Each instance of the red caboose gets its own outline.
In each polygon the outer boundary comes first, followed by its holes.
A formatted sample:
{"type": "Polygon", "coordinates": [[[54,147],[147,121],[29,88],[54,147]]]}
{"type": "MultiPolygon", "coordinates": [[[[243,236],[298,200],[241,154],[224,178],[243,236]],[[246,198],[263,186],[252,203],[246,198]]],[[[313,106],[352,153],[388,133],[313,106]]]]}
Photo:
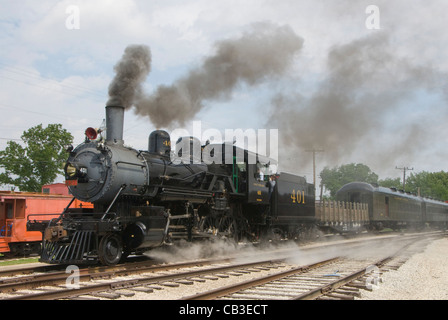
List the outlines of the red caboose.
{"type": "MultiPolygon", "coordinates": [[[[44,215],[47,220],[58,217],[71,201],[73,197],[68,194],[67,186],[61,184],[47,185],[43,187],[43,193],[18,192],[8,191],[0,191],[0,253],[8,253],[22,255],[40,252],[42,233],[35,231],[27,231],[26,226],[29,215],[44,215]]],[[[92,204],[76,200],[71,204],[70,208],[88,207],[92,207],[92,204]]]]}

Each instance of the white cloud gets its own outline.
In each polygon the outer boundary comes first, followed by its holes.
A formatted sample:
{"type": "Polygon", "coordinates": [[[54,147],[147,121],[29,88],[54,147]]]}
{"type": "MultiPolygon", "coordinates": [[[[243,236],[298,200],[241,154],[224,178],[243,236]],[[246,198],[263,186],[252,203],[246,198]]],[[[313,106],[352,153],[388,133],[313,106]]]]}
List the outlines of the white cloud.
{"type": "MultiPolygon", "coordinates": [[[[0,78],[2,82],[0,89],[0,111],[8,113],[8,120],[0,130],[0,137],[19,138],[23,131],[41,122],[60,122],[81,141],[85,126],[99,125],[103,117],[108,85],[113,75],[113,67],[128,44],[140,43],[149,45],[153,54],[152,71],[145,86],[148,91],[162,83],[172,81],[213,51],[213,43],[218,40],[239,35],[245,27],[256,21],[270,21],[280,24],[289,24],[304,40],[304,48],[289,76],[289,86],[297,88],[298,92],[305,95],[317,89],[316,85],[325,73],[328,50],[334,46],[348,43],[376,32],[365,28],[365,9],[372,1],[361,1],[251,0],[226,0],[156,1],[122,0],[118,1],[98,0],[94,1],[82,0],[24,0],[18,1],[0,0],[0,78]],[[80,30],[66,29],[66,8],[70,5],[78,5],[80,10],[80,30]],[[23,74],[11,72],[11,67],[21,69],[23,74]]],[[[378,0],[373,3],[380,8],[382,31],[388,33],[398,56],[403,57],[418,65],[432,65],[436,71],[448,73],[448,33],[446,29],[446,14],[448,7],[446,0],[414,1],[398,0],[394,1],[378,0]]],[[[257,103],[266,108],[269,98],[265,92],[241,92],[234,93],[232,102],[211,104],[200,116],[205,123],[214,123],[217,117],[234,127],[245,128],[247,123],[264,125],[262,116],[253,117],[225,113],[227,108],[231,111],[239,110],[237,106],[251,105],[249,110],[256,110],[257,103]]],[[[126,141],[138,148],[144,148],[152,125],[128,112],[126,116],[126,141]]],[[[434,170],[445,169],[443,153],[436,153],[432,162],[434,170]]],[[[431,119],[434,127],[445,128],[444,118],[431,119]]],[[[448,93],[439,95],[434,103],[446,104],[448,93]]],[[[432,160],[427,156],[414,162],[424,162],[432,160]]],[[[440,144],[446,147],[446,139],[441,139],[440,144]]],[[[0,140],[1,149],[5,140],[0,140]]]]}

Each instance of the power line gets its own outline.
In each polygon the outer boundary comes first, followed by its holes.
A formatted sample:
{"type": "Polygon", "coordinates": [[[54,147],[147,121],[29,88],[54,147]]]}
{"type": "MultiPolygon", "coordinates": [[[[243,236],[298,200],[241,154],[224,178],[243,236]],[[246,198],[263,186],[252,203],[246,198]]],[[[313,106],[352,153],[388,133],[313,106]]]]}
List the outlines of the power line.
{"type": "MultiPolygon", "coordinates": [[[[4,66],[2,70],[6,72],[17,74],[23,76],[41,81],[49,81],[54,83],[61,87],[69,88],[71,91],[76,90],[80,91],[100,97],[104,98],[104,95],[99,92],[86,87],[81,86],[76,84],[71,84],[63,83],[59,80],[48,78],[38,75],[22,69],[10,66],[4,63],[0,62],[0,65],[4,66]]],[[[37,84],[29,83],[22,80],[17,79],[8,77],[4,75],[0,75],[2,77],[11,80],[24,83],[30,85],[47,89],[48,90],[53,90],[49,88],[41,86],[37,84]]],[[[73,95],[75,93],[71,92],[72,93],[62,92],[73,95]]]]}
{"type": "MultiPolygon", "coordinates": [[[[2,103],[0,103],[0,108],[12,108],[16,111],[18,111],[35,114],[47,116],[45,117],[51,117],[56,119],[65,120],[70,116],[66,114],[56,114],[52,112],[53,113],[47,113],[35,111],[20,107],[2,103]]],[[[83,117],[84,118],[97,121],[99,120],[99,118],[95,118],[83,117]]]]}
{"type": "MultiPolygon", "coordinates": [[[[36,87],[44,89],[50,91],[57,92],[61,94],[63,94],[70,95],[75,97],[79,96],[80,93],[78,92],[74,92],[72,88],[70,91],[70,92],[62,90],[64,88],[51,88],[37,84],[31,83],[24,80],[21,80],[5,76],[0,74],[0,77],[10,80],[25,84],[27,85],[36,87]]],[[[58,83],[57,85],[59,86],[63,86],[62,84],[58,83]]],[[[99,97],[99,93],[97,96],[99,97]]]]}

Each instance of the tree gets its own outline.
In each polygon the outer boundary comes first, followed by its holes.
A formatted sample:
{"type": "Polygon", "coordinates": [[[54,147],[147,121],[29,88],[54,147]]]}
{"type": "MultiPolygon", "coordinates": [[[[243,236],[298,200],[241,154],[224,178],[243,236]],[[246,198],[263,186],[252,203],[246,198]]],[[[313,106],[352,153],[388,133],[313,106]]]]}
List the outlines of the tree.
{"type": "Polygon", "coordinates": [[[332,169],[326,167],[321,171],[320,176],[322,180],[321,184],[322,183],[326,189],[330,191],[331,198],[335,197],[337,191],[344,185],[348,183],[358,181],[356,182],[378,183],[378,175],[371,171],[369,167],[363,164],[359,164],[351,163],[353,164],[342,165],[339,167],[335,167],[332,169]]]}
{"type": "Polygon", "coordinates": [[[420,195],[437,199],[442,200],[448,200],[448,173],[443,171],[439,172],[429,172],[424,171],[414,174],[412,172],[410,177],[406,181],[406,191],[408,191],[416,194],[420,193],[420,195]]]}
{"type": "Polygon", "coordinates": [[[57,175],[63,173],[63,165],[67,157],[65,153],[66,146],[72,143],[73,137],[69,132],[62,128],[62,124],[50,124],[45,128],[40,124],[24,132],[21,138],[25,146],[13,141],[8,141],[6,149],[0,152],[0,167],[4,169],[4,173],[0,173],[0,184],[10,184],[18,187],[21,191],[40,192],[43,185],[51,183],[56,179],[57,175]]]}
{"type": "Polygon", "coordinates": [[[399,177],[397,178],[387,178],[383,180],[379,180],[378,183],[380,186],[390,188],[402,189],[402,182],[401,182],[399,177]]]}

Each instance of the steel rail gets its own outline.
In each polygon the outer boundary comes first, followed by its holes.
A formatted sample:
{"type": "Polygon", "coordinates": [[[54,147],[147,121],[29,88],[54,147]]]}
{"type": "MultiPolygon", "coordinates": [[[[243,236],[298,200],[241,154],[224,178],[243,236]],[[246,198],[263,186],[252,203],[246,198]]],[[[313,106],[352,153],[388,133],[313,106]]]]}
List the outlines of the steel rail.
{"type": "MultiPolygon", "coordinates": [[[[204,275],[213,274],[224,272],[237,269],[249,268],[261,265],[272,264],[276,264],[284,261],[284,259],[279,259],[277,260],[270,260],[246,263],[242,264],[216,267],[203,270],[198,270],[178,273],[167,275],[145,277],[129,280],[125,280],[107,283],[96,284],[78,288],[63,289],[46,292],[14,297],[9,297],[2,300],[48,300],[69,298],[96,292],[129,288],[178,280],[204,275]]],[[[65,284],[66,277],[63,280],[65,284]]],[[[58,284],[55,281],[54,284],[58,284]]]]}
{"type": "MultiPolygon", "coordinates": [[[[326,284],[310,291],[297,296],[289,300],[313,300],[320,296],[331,292],[336,290],[341,287],[344,286],[350,282],[363,276],[367,273],[367,268],[363,268],[349,275],[335,281],[329,284],[326,284]]],[[[394,257],[391,256],[369,265],[381,266],[386,263],[394,257]]]]}
{"type": "MultiPolygon", "coordinates": [[[[312,265],[293,269],[264,277],[225,287],[186,297],[181,300],[202,300],[215,299],[229,295],[240,291],[258,286],[291,276],[305,272],[330,262],[337,260],[339,258],[335,258],[312,265]]],[[[363,268],[329,284],[328,283],[310,291],[292,298],[291,300],[310,300],[334,291],[352,281],[363,276],[367,273],[367,268],[363,268]]],[[[407,241],[411,240],[411,242],[407,243],[393,254],[376,262],[369,264],[369,266],[375,265],[378,266],[382,266],[403,251],[412,244],[419,240],[422,240],[422,236],[412,236],[400,240],[407,241]]]]}
{"type": "Polygon", "coordinates": [[[241,283],[224,287],[198,294],[183,298],[182,300],[209,300],[214,299],[228,295],[242,290],[271,282],[280,279],[293,275],[300,274],[306,272],[310,270],[338,260],[340,258],[333,258],[326,260],[322,261],[312,264],[291,269],[291,270],[281,272],[241,283]]]}
{"type": "MultiPolygon", "coordinates": [[[[69,265],[53,265],[48,265],[28,267],[18,267],[17,269],[5,270],[0,270],[0,277],[14,276],[18,274],[28,274],[38,272],[46,272],[48,271],[65,269],[69,265]]],[[[422,234],[424,235],[429,236],[447,235],[446,233],[438,231],[433,231],[422,234]]],[[[388,238],[392,238],[399,237],[396,235],[389,235],[385,237],[380,237],[377,239],[370,239],[366,241],[380,241],[388,238]]],[[[354,244],[361,244],[367,240],[362,238],[355,239],[349,243],[354,244]]],[[[325,242],[319,247],[328,247],[340,245],[337,243],[325,242]]],[[[88,269],[104,269],[108,267],[102,266],[92,267],[92,266],[88,269]]],[[[124,267],[128,265],[128,263],[122,264],[112,267],[113,268],[120,268],[124,267]]],[[[317,247],[308,248],[299,248],[305,251],[311,250],[317,247]]],[[[130,264],[136,264],[140,263],[144,264],[148,262],[144,261],[142,262],[133,262],[130,264]]],[[[420,235],[407,235],[407,237],[415,237],[420,235]]],[[[4,282],[0,278],[0,283],[4,282]]]]}
{"type": "MultiPolygon", "coordinates": [[[[133,262],[135,263],[116,266],[111,269],[104,267],[100,267],[81,269],[80,272],[80,281],[89,281],[96,278],[109,278],[116,276],[138,272],[142,273],[146,272],[175,269],[184,267],[201,265],[211,263],[229,262],[233,258],[227,258],[223,259],[207,260],[193,262],[189,262],[178,264],[171,264],[155,266],[153,265],[148,266],[148,262],[133,262]]],[[[53,273],[49,275],[35,275],[27,277],[0,280],[0,292],[9,292],[24,289],[34,288],[38,286],[64,284],[66,281],[68,276],[64,271],[53,273]],[[22,283],[14,283],[15,279],[19,280],[22,283]],[[57,278],[51,279],[52,274],[57,278]],[[59,273],[59,277],[55,276],[59,273]]],[[[419,238],[422,234],[410,236],[409,238],[419,238]]],[[[33,267],[26,271],[34,270],[33,267]]],[[[304,248],[304,250],[308,250],[308,248],[304,248]]],[[[330,247],[333,245],[326,245],[330,247]]],[[[328,288],[323,291],[329,290],[328,288]]],[[[282,259],[277,259],[278,261],[282,259]]]]}
{"type": "MultiPolygon", "coordinates": [[[[224,263],[229,262],[233,259],[227,258],[219,259],[197,261],[193,261],[171,264],[155,265],[151,262],[146,261],[142,262],[137,262],[110,267],[92,267],[81,269],[79,271],[79,282],[86,282],[100,278],[110,278],[123,275],[153,272],[166,271],[175,269],[191,267],[216,263],[224,263]]],[[[58,271],[44,274],[27,276],[0,280],[0,293],[6,293],[24,289],[30,289],[45,285],[50,285],[65,284],[66,281],[69,275],[64,271],[58,271]]]]}
{"type": "MultiPolygon", "coordinates": [[[[336,290],[357,279],[362,277],[368,273],[368,267],[367,268],[363,268],[349,275],[335,281],[329,284],[324,285],[310,291],[297,296],[289,300],[312,300],[336,290]]],[[[405,250],[410,246],[416,242],[420,240],[424,240],[424,238],[419,237],[415,238],[411,238],[412,241],[406,244],[391,255],[374,263],[370,264],[369,266],[374,265],[378,267],[382,266],[397,256],[405,250]]]]}

